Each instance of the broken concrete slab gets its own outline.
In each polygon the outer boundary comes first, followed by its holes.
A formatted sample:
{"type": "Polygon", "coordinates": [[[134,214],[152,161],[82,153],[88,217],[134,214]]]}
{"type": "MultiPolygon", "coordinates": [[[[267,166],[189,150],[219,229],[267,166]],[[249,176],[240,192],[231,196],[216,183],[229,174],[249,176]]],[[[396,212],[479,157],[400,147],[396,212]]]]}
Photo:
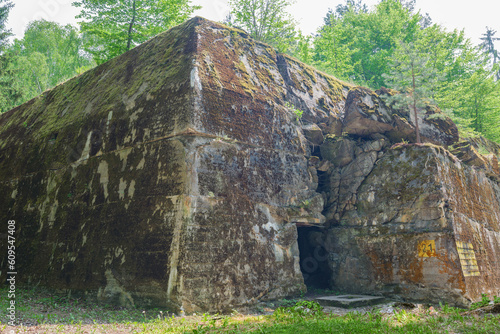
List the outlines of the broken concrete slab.
{"type": "Polygon", "coordinates": [[[324,306],[350,308],[369,306],[373,305],[380,304],[386,301],[385,297],[379,296],[357,295],[349,294],[348,295],[328,296],[318,297],[313,300],[317,301],[320,305],[324,306]]]}

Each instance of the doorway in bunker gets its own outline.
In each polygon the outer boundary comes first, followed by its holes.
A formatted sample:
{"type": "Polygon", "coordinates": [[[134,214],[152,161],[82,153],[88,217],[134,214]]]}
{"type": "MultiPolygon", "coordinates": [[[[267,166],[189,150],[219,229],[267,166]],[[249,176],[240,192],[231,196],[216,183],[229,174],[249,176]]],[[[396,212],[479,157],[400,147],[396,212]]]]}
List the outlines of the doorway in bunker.
{"type": "Polygon", "coordinates": [[[306,285],[308,289],[331,289],[331,282],[332,272],[328,264],[328,253],[325,248],[323,230],[317,227],[301,226],[297,226],[298,236],[298,244],[300,255],[300,266],[304,279],[306,285]]]}

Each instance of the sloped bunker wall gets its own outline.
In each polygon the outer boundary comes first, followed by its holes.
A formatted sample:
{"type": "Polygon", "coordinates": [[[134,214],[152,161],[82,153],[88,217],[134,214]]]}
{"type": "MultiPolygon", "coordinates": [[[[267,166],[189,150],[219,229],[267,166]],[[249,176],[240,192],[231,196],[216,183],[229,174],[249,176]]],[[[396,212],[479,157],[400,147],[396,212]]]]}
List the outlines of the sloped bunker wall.
{"type": "MultiPolygon", "coordinates": [[[[295,219],[322,221],[321,213],[298,208],[301,203],[315,196],[316,185],[308,167],[308,149],[302,134],[292,119],[293,113],[282,103],[289,91],[277,65],[277,56],[269,46],[255,43],[243,32],[196,18],[48,92],[0,117],[1,221],[16,220],[18,283],[41,285],[63,293],[78,294],[121,305],[165,306],[177,311],[222,310],[262,299],[279,298],[305,290],[300,270],[295,219]],[[243,57],[248,51],[260,57],[243,57]]],[[[314,99],[323,98],[327,107],[340,101],[335,94],[326,95],[316,89],[314,99]]],[[[2,257],[0,277],[6,278],[5,261],[2,257]]],[[[316,84],[327,85],[335,81],[323,79],[316,84]]],[[[6,225],[2,224],[2,237],[6,237],[6,225]]],[[[325,107],[316,114],[326,115],[325,107]]],[[[0,247],[7,248],[2,238],[0,247]]]]}

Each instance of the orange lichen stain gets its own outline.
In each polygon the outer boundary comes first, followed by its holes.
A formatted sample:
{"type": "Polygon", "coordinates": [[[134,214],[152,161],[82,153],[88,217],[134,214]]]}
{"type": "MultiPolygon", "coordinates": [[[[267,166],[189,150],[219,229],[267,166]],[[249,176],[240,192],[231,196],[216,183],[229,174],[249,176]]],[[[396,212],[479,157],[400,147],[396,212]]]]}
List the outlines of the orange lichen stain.
{"type": "Polygon", "coordinates": [[[401,280],[410,283],[421,283],[424,281],[423,268],[423,259],[415,258],[415,259],[405,264],[404,269],[401,265],[398,274],[401,275],[401,280]]]}
{"type": "Polygon", "coordinates": [[[457,213],[463,214],[472,220],[485,222],[494,232],[500,232],[500,226],[498,222],[495,218],[495,212],[498,207],[498,203],[492,187],[485,186],[478,177],[478,173],[467,173],[463,170],[459,170],[451,168],[448,175],[450,185],[452,185],[452,191],[456,194],[467,194],[467,196],[455,196],[450,198],[451,206],[457,213]]]}
{"type": "Polygon", "coordinates": [[[368,255],[374,268],[374,276],[377,281],[387,282],[391,282],[393,279],[393,266],[392,262],[388,259],[380,258],[376,252],[370,252],[366,255],[368,255]]]}
{"type": "Polygon", "coordinates": [[[362,249],[364,254],[369,258],[372,268],[373,278],[377,281],[385,283],[389,283],[393,281],[393,275],[392,248],[391,241],[386,239],[372,240],[362,240],[358,240],[360,249],[362,249]]]}
{"type": "Polygon", "coordinates": [[[421,257],[436,257],[436,251],[435,240],[425,240],[418,243],[418,256],[421,257]]]}

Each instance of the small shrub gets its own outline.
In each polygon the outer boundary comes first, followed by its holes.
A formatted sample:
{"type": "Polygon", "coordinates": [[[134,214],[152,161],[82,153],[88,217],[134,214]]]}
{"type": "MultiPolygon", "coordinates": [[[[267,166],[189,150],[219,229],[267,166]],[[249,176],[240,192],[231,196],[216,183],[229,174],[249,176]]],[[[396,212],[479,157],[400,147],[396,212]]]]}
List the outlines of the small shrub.
{"type": "Polygon", "coordinates": [[[482,300],[478,302],[473,303],[470,308],[472,310],[473,310],[486,306],[490,304],[490,300],[487,294],[482,294],[482,300]]]}
{"type": "Polygon", "coordinates": [[[294,306],[297,302],[297,300],[295,299],[283,299],[278,302],[278,305],[283,308],[290,307],[294,306]]]}
{"type": "Polygon", "coordinates": [[[458,315],[461,311],[461,309],[449,306],[447,303],[442,304],[441,301],[439,304],[442,312],[445,314],[453,314],[458,315]]]}
{"type": "Polygon", "coordinates": [[[280,307],[274,312],[281,315],[285,314],[298,315],[303,316],[318,315],[323,314],[323,307],[316,302],[312,301],[300,301],[295,303],[295,305],[290,307],[280,307]]]}
{"type": "Polygon", "coordinates": [[[285,102],[285,106],[290,110],[296,115],[299,121],[303,114],[303,111],[296,108],[291,104],[289,102],[285,102]]]}

